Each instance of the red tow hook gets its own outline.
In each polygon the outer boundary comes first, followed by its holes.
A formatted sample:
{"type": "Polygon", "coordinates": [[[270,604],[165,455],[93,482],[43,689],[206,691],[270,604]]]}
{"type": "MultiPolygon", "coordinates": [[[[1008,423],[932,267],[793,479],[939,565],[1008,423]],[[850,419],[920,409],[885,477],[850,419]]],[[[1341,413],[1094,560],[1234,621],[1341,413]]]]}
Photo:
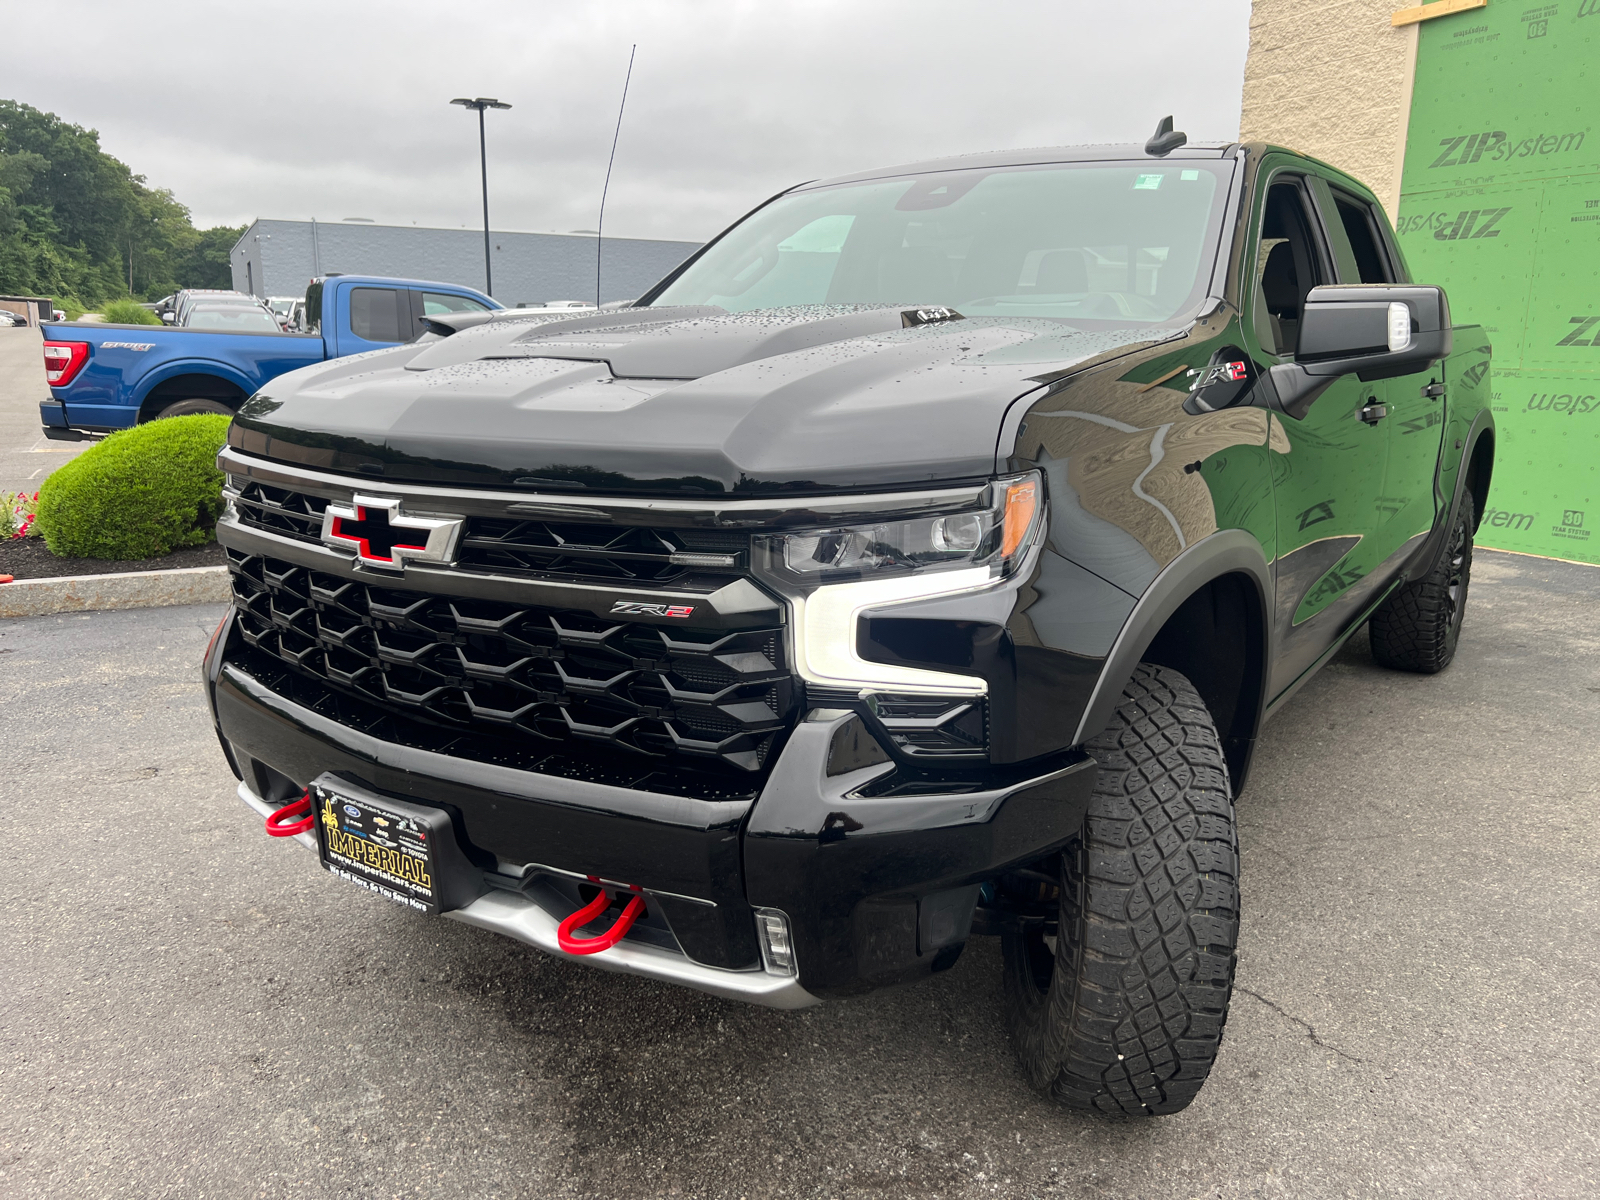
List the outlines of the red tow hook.
{"type": "Polygon", "coordinates": [[[272,837],[290,837],[312,829],[315,824],[315,816],[311,813],[312,801],[309,789],[304,796],[278,809],[265,819],[266,832],[272,837]],[[302,818],[291,824],[284,823],[296,817],[302,818]]]}
{"type": "MultiPolygon", "coordinates": [[[[611,948],[626,934],[645,907],[643,898],[636,890],[620,915],[610,928],[595,937],[580,939],[573,936],[574,932],[602,914],[611,905],[611,898],[603,887],[598,896],[591,902],[562,921],[557,929],[558,943],[564,951],[577,955],[593,954],[611,948]]],[[[592,882],[599,882],[590,877],[592,882]]]]}

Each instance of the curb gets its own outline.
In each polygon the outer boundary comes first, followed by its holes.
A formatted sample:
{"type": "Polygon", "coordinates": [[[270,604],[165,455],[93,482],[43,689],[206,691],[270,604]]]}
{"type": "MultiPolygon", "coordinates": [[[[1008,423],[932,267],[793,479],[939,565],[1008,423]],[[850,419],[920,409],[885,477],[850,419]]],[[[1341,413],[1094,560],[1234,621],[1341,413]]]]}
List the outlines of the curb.
{"type": "Polygon", "coordinates": [[[78,612],[226,602],[232,597],[227,566],[32,579],[0,584],[0,619],[78,612]]]}

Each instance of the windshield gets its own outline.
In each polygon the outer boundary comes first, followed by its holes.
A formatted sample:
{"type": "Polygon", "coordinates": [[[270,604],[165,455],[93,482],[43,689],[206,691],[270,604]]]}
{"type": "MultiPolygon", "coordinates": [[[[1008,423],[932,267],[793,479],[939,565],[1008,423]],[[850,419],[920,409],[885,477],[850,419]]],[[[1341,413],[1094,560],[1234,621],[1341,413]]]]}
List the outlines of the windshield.
{"type": "Polygon", "coordinates": [[[1171,320],[1202,300],[1231,161],[1191,160],[965,170],[792,191],[759,210],[727,233],[651,301],[657,305],[713,305],[736,311],[819,304],[949,306],[968,316],[1026,316],[1114,322],[1171,320]]]}
{"type": "Polygon", "coordinates": [[[190,313],[185,323],[188,327],[243,332],[281,332],[280,327],[276,319],[269,313],[258,307],[228,306],[196,307],[190,313]]]}

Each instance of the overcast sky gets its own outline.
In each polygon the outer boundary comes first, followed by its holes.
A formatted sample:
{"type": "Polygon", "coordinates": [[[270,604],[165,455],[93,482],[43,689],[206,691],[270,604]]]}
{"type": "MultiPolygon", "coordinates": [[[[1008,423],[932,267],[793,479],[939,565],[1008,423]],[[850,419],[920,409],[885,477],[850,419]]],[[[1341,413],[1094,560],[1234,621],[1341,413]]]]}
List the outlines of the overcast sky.
{"type": "Polygon", "coordinates": [[[771,193],[804,179],[934,156],[1013,147],[1144,139],[1166,112],[1197,142],[1237,137],[1249,0],[1147,0],[1089,4],[1071,0],[641,0],[324,3],[119,3],[0,0],[0,91],[101,133],[101,146],[191,207],[197,225],[240,224],[261,217],[481,226],[476,116],[447,102],[455,96],[497,96],[515,108],[487,114],[491,216],[495,228],[540,231],[592,230],[631,44],[639,45],[607,208],[607,234],[703,240],[771,193]]]}

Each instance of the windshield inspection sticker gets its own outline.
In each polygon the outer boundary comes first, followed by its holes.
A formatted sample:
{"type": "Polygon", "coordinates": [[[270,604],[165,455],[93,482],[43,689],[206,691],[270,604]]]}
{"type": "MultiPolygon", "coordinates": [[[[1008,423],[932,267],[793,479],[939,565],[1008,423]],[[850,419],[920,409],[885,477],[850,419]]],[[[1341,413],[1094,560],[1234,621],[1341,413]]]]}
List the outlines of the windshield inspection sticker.
{"type": "Polygon", "coordinates": [[[1191,181],[1198,180],[1200,172],[1197,169],[1195,170],[1182,170],[1180,173],[1180,179],[1183,181],[1191,181]]]}
{"type": "Polygon", "coordinates": [[[1165,177],[1163,174],[1142,174],[1137,177],[1134,186],[1135,190],[1145,189],[1151,190],[1159,189],[1165,177]]]}

